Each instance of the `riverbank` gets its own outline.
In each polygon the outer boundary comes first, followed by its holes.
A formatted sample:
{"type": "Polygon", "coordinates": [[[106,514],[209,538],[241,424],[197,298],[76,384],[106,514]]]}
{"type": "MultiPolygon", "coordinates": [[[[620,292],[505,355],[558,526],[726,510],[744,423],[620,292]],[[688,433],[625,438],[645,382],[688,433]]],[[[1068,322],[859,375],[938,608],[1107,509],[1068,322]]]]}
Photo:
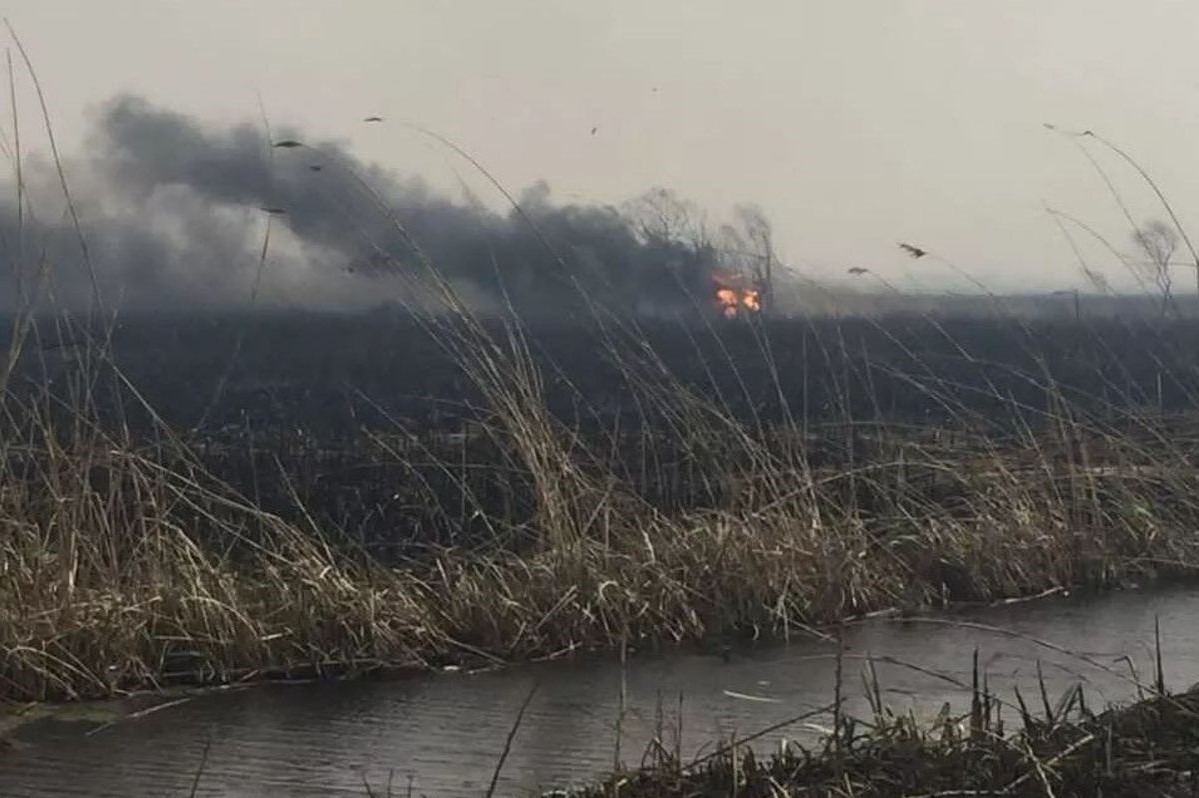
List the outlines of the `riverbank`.
{"type": "Polygon", "coordinates": [[[0,696],[19,701],[110,696],[148,687],[464,666],[563,656],[571,651],[814,633],[817,626],[877,610],[917,611],[955,601],[989,601],[1080,585],[1097,588],[1164,575],[1189,575],[1199,563],[1199,477],[1185,464],[1186,450],[1161,448],[1150,470],[1144,448],[1123,451],[1123,466],[1105,468],[1094,460],[1050,460],[1047,446],[993,449],[983,458],[973,449],[872,464],[865,470],[820,474],[799,464],[787,471],[773,459],[739,472],[750,487],[724,507],[666,516],[610,483],[601,488],[587,469],[543,466],[538,525],[523,530],[533,544],[435,550],[425,562],[389,566],[320,531],[266,514],[203,476],[109,443],[84,455],[45,449],[41,453],[42,482],[10,481],[0,497],[6,567],[0,575],[0,696]]]}
{"type": "MultiPolygon", "coordinates": [[[[971,711],[960,716],[945,715],[929,727],[909,715],[895,714],[877,704],[873,719],[833,718],[834,730],[820,747],[812,751],[790,741],[771,757],[755,757],[748,739],[728,744],[688,766],[681,764],[665,745],[653,746],[648,754],[651,763],[641,770],[618,773],[593,786],[565,794],[573,798],[747,796],[782,796],[884,798],[943,798],[973,796],[1046,797],[1193,796],[1199,788],[1199,690],[1176,695],[1161,694],[1124,706],[1093,713],[1081,689],[1076,687],[1052,706],[1046,698],[1042,709],[1030,710],[1022,703],[1006,706],[986,693],[975,692],[971,711]]],[[[1041,706],[1039,696],[1028,700],[1041,706]]]]}
{"type": "Polygon", "coordinates": [[[1182,586],[1066,597],[916,618],[875,618],[841,627],[842,644],[818,640],[736,646],[726,654],[689,648],[645,651],[623,662],[610,652],[554,662],[399,680],[368,678],[335,683],[263,684],[139,695],[133,700],[34,705],[29,723],[13,731],[13,750],[0,761],[5,795],[188,794],[196,773],[204,769],[199,793],[243,798],[268,793],[362,798],[366,781],[377,795],[398,794],[471,797],[485,794],[522,704],[535,685],[537,689],[510,746],[495,795],[537,795],[554,788],[593,784],[612,772],[615,762],[636,770],[654,739],[685,762],[712,752],[715,744],[781,724],[780,728],[748,743],[764,759],[786,738],[819,751],[821,730],[832,727],[831,712],[788,724],[795,716],[833,701],[839,660],[847,715],[874,722],[862,679],[876,673],[880,694],[896,712],[914,711],[920,729],[933,725],[945,701],[957,715],[970,712],[973,650],[991,693],[1011,702],[1003,707],[1003,721],[1012,732],[1021,724],[1014,689],[1020,689],[1033,714],[1042,715],[1041,673],[1051,706],[1074,684],[1085,684],[1087,706],[1096,708],[1137,698],[1133,674],[1154,682],[1154,627],[1159,618],[1166,680],[1178,689],[1199,680],[1199,658],[1193,621],[1199,590],[1182,586]]]}

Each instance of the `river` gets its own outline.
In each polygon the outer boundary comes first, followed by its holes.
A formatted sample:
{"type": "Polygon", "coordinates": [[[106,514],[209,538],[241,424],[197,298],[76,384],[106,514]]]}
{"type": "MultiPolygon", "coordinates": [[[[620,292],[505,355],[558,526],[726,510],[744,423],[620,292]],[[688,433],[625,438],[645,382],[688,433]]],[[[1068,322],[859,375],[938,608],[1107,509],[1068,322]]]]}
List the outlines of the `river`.
{"type": "MultiPolygon", "coordinates": [[[[623,669],[611,654],[475,674],[449,673],[399,680],[261,686],[199,694],[146,715],[131,701],[66,707],[17,728],[13,747],[0,753],[0,794],[6,798],[188,796],[200,771],[194,795],[227,798],[365,796],[364,779],[381,796],[390,777],[397,795],[483,796],[520,705],[534,685],[538,685],[505,764],[496,795],[528,795],[593,778],[613,767],[623,694],[620,746],[623,762],[634,765],[657,728],[662,728],[672,749],[680,726],[684,756],[710,751],[713,740],[751,733],[829,702],[833,694],[837,644],[807,638],[784,644],[746,646],[723,653],[673,651],[632,655],[623,669]]],[[[968,684],[976,646],[993,692],[1010,700],[1014,683],[1039,706],[1038,661],[1052,700],[1080,681],[1092,706],[1137,695],[1126,656],[1134,661],[1143,681],[1152,679],[1155,620],[1160,622],[1167,683],[1177,689],[1199,681],[1199,588],[1175,588],[1043,600],[915,620],[875,619],[846,626],[844,635],[843,681],[852,712],[866,712],[862,674],[871,656],[887,704],[931,718],[946,701],[968,709],[970,692],[953,683],[968,684]]],[[[767,735],[756,744],[763,748],[778,746],[782,737],[808,739],[815,732],[799,724],[767,735]]]]}

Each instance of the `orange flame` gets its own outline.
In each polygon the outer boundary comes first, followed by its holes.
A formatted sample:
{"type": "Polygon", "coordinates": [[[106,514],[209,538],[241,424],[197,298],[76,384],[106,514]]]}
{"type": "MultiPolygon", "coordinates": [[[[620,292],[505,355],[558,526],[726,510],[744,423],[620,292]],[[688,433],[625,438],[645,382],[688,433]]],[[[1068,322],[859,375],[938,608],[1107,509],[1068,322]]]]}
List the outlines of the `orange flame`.
{"type": "Polygon", "coordinates": [[[714,279],[718,286],[715,292],[716,302],[724,317],[730,319],[736,318],[742,310],[753,313],[760,312],[762,308],[760,291],[752,288],[739,288],[731,285],[735,282],[741,282],[736,278],[730,278],[716,275],[714,279]]]}
{"type": "Polygon", "coordinates": [[[737,317],[739,301],[737,293],[734,289],[728,288],[719,288],[716,292],[716,298],[724,316],[730,319],[737,317]]]}

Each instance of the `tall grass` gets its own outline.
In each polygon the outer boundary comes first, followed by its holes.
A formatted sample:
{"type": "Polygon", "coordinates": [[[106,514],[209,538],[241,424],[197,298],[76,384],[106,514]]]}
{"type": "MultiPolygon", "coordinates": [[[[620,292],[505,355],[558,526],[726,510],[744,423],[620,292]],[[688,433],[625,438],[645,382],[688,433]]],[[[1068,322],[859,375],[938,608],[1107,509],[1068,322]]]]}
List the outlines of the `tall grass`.
{"type": "Polygon", "coordinates": [[[853,416],[805,438],[801,421],[744,420],[656,368],[652,356],[637,352],[622,361],[645,410],[649,451],[680,450],[692,457],[691,478],[713,485],[707,505],[666,511],[646,500],[615,464],[600,435],[587,435],[550,414],[538,394],[539,365],[514,336],[504,341],[470,339],[463,349],[492,406],[483,429],[528,478],[534,511],[518,522],[495,513],[496,544],[472,549],[444,548],[412,563],[385,563],[318,523],[299,500],[287,516],[268,513],[205,470],[198,456],[168,429],[152,444],[105,428],[84,410],[9,396],[1,478],[0,684],[11,699],[93,696],[175,681],[240,679],[447,663],[508,661],[648,640],[681,641],[732,633],[780,637],[852,614],[891,607],[915,609],[949,600],[986,600],[1077,584],[1105,585],[1155,572],[1188,573],[1198,562],[1199,478],[1189,463],[1195,442],[1183,423],[1130,407],[1103,424],[1074,406],[1050,382],[1045,408],[1010,407],[1013,433],[998,434],[947,386],[911,373],[912,384],[955,412],[954,421],[926,429],[853,416]],[[833,457],[809,455],[829,440],[847,442],[833,457]]]}

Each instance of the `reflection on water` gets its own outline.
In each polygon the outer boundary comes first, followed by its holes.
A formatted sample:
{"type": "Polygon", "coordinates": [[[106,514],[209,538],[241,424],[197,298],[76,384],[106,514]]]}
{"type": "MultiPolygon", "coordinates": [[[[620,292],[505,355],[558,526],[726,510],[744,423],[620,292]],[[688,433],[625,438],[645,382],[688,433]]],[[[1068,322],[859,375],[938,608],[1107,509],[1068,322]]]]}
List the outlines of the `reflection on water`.
{"type": "MultiPolygon", "coordinates": [[[[534,683],[540,685],[517,736],[503,774],[499,795],[522,795],[595,777],[613,765],[623,672],[609,657],[523,667],[476,675],[449,674],[403,681],[259,687],[210,695],[98,730],[98,721],[39,720],[20,729],[17,749],[0,753],[0,793],[7,798],[78,796],[188,796],[201,759],[207,759],[196,795],[231,797],[365,796],[364,778],[382,794],[393,777],[395,794],[406,794],[410,778],[414,795],[483,795],[517,710],[534,683]]],[[[971,659],[976,646],[993,690],[1009,698],[1012,684],[1035,685],[1038,660],[1053,694],[1083,680],[1093,705],[1134,695],[1127,655],[1146,678],[1151,674],[1154,619],[1160,617],[1168,681],[1177,688],[1199,681],[1199,589],[1117,594],[1095,599],[1053,600],[976,612],[954,620],[1002,627],[1018,637],[958,623],[879,620],[846,627],[846,672],[850,693],[862,694],[858,677],[870,654],[890,704],[931,715],[947,700],[961,705],[971,678],[971,659]],[[933,674],[905,667],[906,662],[937,671],[933,674]]],[[[835,645],[805,641],[733,652],[730,657],[678,652],[633,657],[623,675],[627,700],[620,745],[624,763],[633,765],[660,724],[671,742],[681,724],[683,753],[692,755],[719,738],[748,733],[828,703],[833,689],[835,645]]],[[[812,732],[792,728],[764,737],[762,748],[812,732]]],[[[862,699],[851,709],[860,713],[866,706],[862,699]]]]}

